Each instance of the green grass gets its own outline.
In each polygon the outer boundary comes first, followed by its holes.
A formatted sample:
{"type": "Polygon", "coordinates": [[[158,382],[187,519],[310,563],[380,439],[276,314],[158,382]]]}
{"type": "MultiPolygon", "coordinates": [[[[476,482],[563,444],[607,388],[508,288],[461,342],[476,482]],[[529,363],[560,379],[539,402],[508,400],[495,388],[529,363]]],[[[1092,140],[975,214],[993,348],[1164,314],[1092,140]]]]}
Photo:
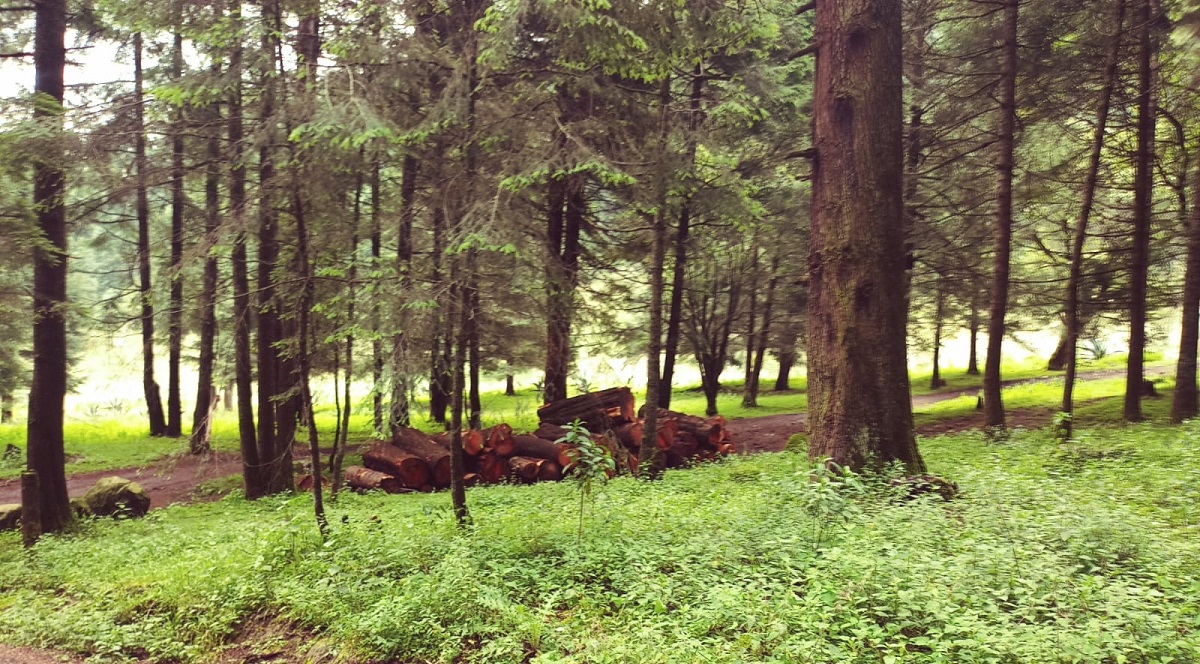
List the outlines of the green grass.
{"type": "Polygon", "coordinates": [[[13,534],[0,535],[0,640],[52,646],[112,662],[140,656],[152,661],[203,662],[238,637],[240,624],[265,615],[307,633],[300,641],[323,661],[482,662],[766,662],[895,663],[1194,662],[1200,654],[1200,422],[1174,428],[1155,424],[1082,430],[1073,444],[1057,445],[1045,432],[1017,432],[1003,445],[988,444],[977,432],[920,441],[931,470],[959,483],[962,499],[900,501],[874,477],[838,481],[818,473],[798,454],[759,455],[667,474],[659,483],[619,478],[602,490],[590,507],[582,542],[577,542],[571,483],[472,489],[468,494],[475,528],[456,531],[445,495],[343,496],[331,507],[333,540],[325,546],[317,540],[306,495],[247,502],[235,496],[214,504],[167,508],[139,522],[91,522],[77,535],[47,538],[27,555],[13,534]]]}

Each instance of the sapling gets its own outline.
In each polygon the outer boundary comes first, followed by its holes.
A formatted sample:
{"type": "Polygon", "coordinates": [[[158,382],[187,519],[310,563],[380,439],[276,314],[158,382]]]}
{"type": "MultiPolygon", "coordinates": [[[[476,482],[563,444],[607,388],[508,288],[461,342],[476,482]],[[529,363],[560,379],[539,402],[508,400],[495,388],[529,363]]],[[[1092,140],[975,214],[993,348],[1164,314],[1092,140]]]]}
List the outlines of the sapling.
{"type": "Polygon", "coordinates": [[[578,531],[577,537],[581,543],[582,537],[585,503],[591,498],[594,485],[598,482],[602,483],[607,482],[610,473],[615,471],[616,465],[609,451],[595,442],[581,420],[577,419],[566,426],[567,432],[555,442],[565,443],[575,446],[574,460],[568,468],[573,471],[573,476],[580,493],[580,501],[578,531]]]}

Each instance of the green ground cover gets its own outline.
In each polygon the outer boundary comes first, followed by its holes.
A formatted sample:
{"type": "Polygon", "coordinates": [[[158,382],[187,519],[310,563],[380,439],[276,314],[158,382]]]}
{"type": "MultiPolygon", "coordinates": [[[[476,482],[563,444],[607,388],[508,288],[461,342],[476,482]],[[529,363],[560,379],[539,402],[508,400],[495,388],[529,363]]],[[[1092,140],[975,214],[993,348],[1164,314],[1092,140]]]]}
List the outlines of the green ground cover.
{"type": "Polygon", "coordinates": [[[1059,445],[1044,431],[1017,431],[1007,443],[991,444],[976,432],[921,440],[930,469],[959,483],[961,499],[902,501],[875,476],[840,480],[814,471],[802,454],[767,454],[668,473],[661,482],[615,479],[590,504],[582,539],[577,538],[571,483],[473,488],[468,497],[475,525],[464,533],[454,529],[445,494],[403,496],[343,495],[331,507],[334,539],[324,545],[316,538],[307,495],[246,502],[235,493],[221,502],[168,508],[137,522],[90,522],[76,535],[48,538],[26,554],[13,534],[0,535],[0,639],[98,655],[97,662],[144,656],[160,661],[203,662],[239,635],[240,625],[265,616],[305,632],[304,645],[334,661],[471,662],[1190,662],[1200,658],[1200,422],[1177,427],[1153,424],[1080,430],[1076,441],[1059,445]]]}

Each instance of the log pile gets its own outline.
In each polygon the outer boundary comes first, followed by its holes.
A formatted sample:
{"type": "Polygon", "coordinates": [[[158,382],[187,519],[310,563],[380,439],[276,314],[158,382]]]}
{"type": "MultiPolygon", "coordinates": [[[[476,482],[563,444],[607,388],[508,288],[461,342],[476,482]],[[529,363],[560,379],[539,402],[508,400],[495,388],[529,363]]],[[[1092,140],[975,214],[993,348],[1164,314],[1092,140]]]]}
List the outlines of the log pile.
{"type": "MultiPolygon", "coordinates": [[[[568,424],[578,420],[585,425],[593,442],[607,451],[616,463],[615,473],[637,473],[645,440],[644,423],[645,405],[639,414],[630,388],[613,388],[548,403],[539,408],[540,427],[529,434],[515,434],[511,426],[503,423],[482,431],[470,430],[460,432],[466,486],[504,482],[525,483],[560,480],[570,474],[577,457],[576,446],[564,442],[568,424]]],[[[389,493],[430,491],[450,485],[450,452],[454,437],[448,432],[430,436],[413,428],[397,427],[390,441],[373,441],[363,455],[363,467],[351,466],[343,473],[347,485],[357,490],[382,490],[389,493]]],[[[701,418],[658,408],[657,415],[658,429],[653,443],[659,452],[659,464],[669,468],[685,467],[699,461],[712,460],[735,451],[723,417],[701,418]]]]}

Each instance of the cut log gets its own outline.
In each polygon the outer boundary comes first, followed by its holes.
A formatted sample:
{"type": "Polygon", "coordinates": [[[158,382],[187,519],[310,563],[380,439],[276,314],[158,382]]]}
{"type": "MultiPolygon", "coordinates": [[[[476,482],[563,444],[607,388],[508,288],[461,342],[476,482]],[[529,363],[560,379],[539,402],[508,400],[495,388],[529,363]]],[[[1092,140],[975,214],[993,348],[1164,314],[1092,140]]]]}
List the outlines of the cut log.
{"type": "MultiPolygon", "coordinates": [[[[313,475],[305,473],[296,477],[296,484],[297,490],[305,492],[310,491],[313,487],[313,475]]],[[[323,475],[321,479],[322,483],[322,487],[327,488],[331,487],[331,480],[327,477],[323,475]]]]}
{"type": "Polygon", "coordinates": [[[567,435],[568,431],[565,427],[560,426],[546,422],[541,422],[532,435],[552,442],[557,441],[567,435]]]}
{"type": "Polygon", "coordinates": [[[562,467],[556,461],[550,460],[546,460],[540,466],[538,474],[538,481],[559,481],[563,478],[562,467]]]}
{"type": "Polygon", "coordinates": [[[659,449],[664,451],[669,450],[673,443],[675,437],[679,430],[679,424],[677,419],[673,417],[660,417],[657,424],[656,437],[656,444],[659,449]]]}
{"type": "Polygon", "coordinates": [[[538,480],[541,467],[548,461],[545,459],[521,456],[515,456],[508,459],[514,477],[528,483],[536,482],[538,480]]]}
{"type": "Polygon", "coordinates": [[[618,387],[585,394],[544,404],[538,410],[539,421],[560,425],[566,425],[577,419],[582,421],[589,430],[594,432],[603,431],[624,423],[636,420],[634,396],[628,387],[618,387]]]}
{"type": "Polygon", "coordinates": [[[476,473],[472,472],[464,473],[463,480],[464,487],[472,487],[478,485],[480,482],[480,476],[476,473]]]}
{"type": "Polygon", "coordinates": [[[563,449],[572,447],[564,443],[554,443],[536,436],[519,434],[511,436],[512,452],[511,456],[521,456],[552,460],[557,462],[563,449]]]}
{"type": "Polygon", "coordinates": [[[345,469],[343,475],[347,485],[353,488],[361,490],[381,490],[391,494],[411,492],[413,490],[404,487],[400,480],[391,475],[358,466],[350,466],[345,469]]]}
{"type": "Polygon", "coordinates": [[[619,425],[612,430],[616,438],[626,449],[635,450],[639,449],[643,441],[643,422],[641,420],[619,425]]]}
{"type": "Polygon", "coordinates": [[[376,441],[363,453],[364,467],[390,475],[399,480],[404,487],[418,490],[430,483],[431,473],[429,466],[423,459],[401,449],[386,441],[376,441]]]}
{"type": "Polygon", "coordinates": [[[565,443],[558,443],[559,449],[559,454],[556,460],[559,465],[566,471],[571,469],[574,465],[578,458],[577,446],[565,443]]]}
{"type": "Polygon", "coordinates": [[[499,483],[509,476],[510,469],[509,460],[493,453],[485,452],[478,456],[479,463],[477,472],[480,483],[491,484],[499,483]]]}
{"type": "MultiPolygon", "coordinates": [[[[678,425],[678,430],[687,432],[693,435],[702,445],[715,446],[728,440],[728,434],[724,427],[724,418],[716,417],[705,420],[701,418],[659,408],[657,414],[660,422],[667,419],[675,419],[678,425]]],[[[646,406],[641,409],[644,415],[646,406]]],[[[662,443],[660,438],[660,448],[662,443]]]]}
{"type": "Polygon", "coordinates": [[[450,452],[444,447],[436,443],[427,435],[420,431],[407,427],[398,427],[394,430],[392,443],[396,447],[425,461],[428,465],[431,472],[430,482],[437,488],[444,488],[449,486],[451,477],[450,462],[450,452]]]}
{"type": "Polygon", "coordinates": [[[675,436],[670,447],[667,451],[667,463],[669,467],[676,468],[687,466],[700,450],[700,443],[691,433],[684,431],[680,431],[675,436]]]}
{"type": "Polygon", "coordinates": [[[513,432],[511,427],[507,424],[500,424],[478,433],[482,444],[482,448],[504,457],[515,455],[512,442],[513,432]]]}
{"type": "MultiPolygon", "coordinates": [[[[482,452],[484,448],[484,438],[482,432],[470,430],[465,430],[461,432],[461,436],[464,458],[472,456],[476,456],[482,452]]],[[[439,446],[448,451],[450,450],[452,442],[452,432],[442,432],[430,437],[431,440],[439,446]]]]}

